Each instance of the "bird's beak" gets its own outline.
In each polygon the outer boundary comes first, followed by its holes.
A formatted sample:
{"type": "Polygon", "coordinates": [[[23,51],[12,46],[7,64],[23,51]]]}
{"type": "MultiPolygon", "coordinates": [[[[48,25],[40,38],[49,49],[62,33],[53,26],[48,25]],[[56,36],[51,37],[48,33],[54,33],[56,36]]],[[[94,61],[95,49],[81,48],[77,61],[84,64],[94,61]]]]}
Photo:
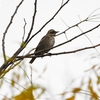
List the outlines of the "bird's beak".
{"type": "Polygon", "coordinates": [[[57,34],[59,31],[56,31],[57,34]]]}
{"type": "MultiPolygon", "coordinates": [[[[55,33],[58,33],[60,31],[55,31],[55,33]]],[[[56,35],[57,34],[53,35],[56,36],[56,35]]]]}

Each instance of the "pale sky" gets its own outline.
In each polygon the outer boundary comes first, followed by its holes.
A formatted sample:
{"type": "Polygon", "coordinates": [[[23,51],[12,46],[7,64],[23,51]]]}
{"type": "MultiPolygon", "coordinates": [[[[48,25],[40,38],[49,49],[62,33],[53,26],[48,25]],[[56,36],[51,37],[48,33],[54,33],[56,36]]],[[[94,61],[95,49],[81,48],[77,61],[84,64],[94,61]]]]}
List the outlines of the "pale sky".
{"type": "MultiPolygon", "coordinates": [[[[95,64],[99,63],[99,58],[97,59],[90,60],[93,54],[94,55],[98,55],[96,51],[97,50],[92,49],[91,50],[87,50],[72,54],[61,55],[48,57],[44,57],[43,59],[39,58],[35,60],[35,62],[30,66],[32,66],[38,71],[38,75],[35,73],[36,74],[33,78],[33,83],[36,84],[42,84],[47,90],[48,94],[50,93],[49,97],[50,96],[55,98],[49,100],[63,100],[59,97],[53,95],[55,95],[60,93],[66,90],[67,87],[71,88],[73,87],[69,86],[70,82],[74,79],[80,78],[86,74],[84,71],[87,70],[92,67],[93,64],[95,64]],[[44,79],[36,80],[37,76],[43,71],[44,67],[47,67],[47,69],[43,76],[44,79]]],[[[25,50],[23,50],[22,54],[26,53],[33,48],[35,48],[37,45],[42,36],[44,36],[48,30],[52,28],[56,30],[61,32],[68,28],[66,25],[71,26],[75,24],[89,16],[94,10],[99,9],[93,14],[99,14],[99,17],[98,22],[86,22],[80,25],[82,31],[85,31],[92,28],[100,23],[100,8],[100,0],[70,0],[69,2],[59,13],[39,34],[33,39],[31,41],[27,46],[25,50]],[[67,25],[64,24],[66,23],[67,25]]],[[[27,23],[26,30],[26,37],[29,30],[31,22],[31,20],[34,8],[33,6],[34,4],[33,0],[24,0],[24,2],[21,7],[20,7],[6,36],[5,47],[6,53],[8,57],[12,56],[15,51],[19,48],[19,44],[21,43],[23,34],[23,30],[24,22],[23,18],[25,18],[27,23]]],[[[33,34],[41,28],[45,22],[47,22],[55,13],[59,8],[61,4],[62,0],[38,0],[37,11],[37,12],[34,29],[32,33],[33,34]]],[[[14,11],[20,0],[1,0],[0,3],[0,46],[1,44],[0,53],[1,56],[0,61],[1,66],[3,62],[2,53],[2,39],[3,33],[5,30],[14,11]]],[[[49,52],[52,53],[68,51],[73,50],[88,46],[91,46],[91,44],[87,38],[85,37],[87,36],[82,36],[71,42],[60,47],[54,49],[49,52]]],[[[99,28],[88,34],[87,35],[90,39],[94,45],[99,43],[100,37],[100,28],[99,28]]],[[[66,34],[68,39],[70,39],[75,36],[81,33],[81,32],[78,28],[74,28],[65,33],[66,34]]],[[[65,41],[66,41],[66,38],[64,34],[61,35],[55,38],[56,40],[55,46],[56,45],[65,41]]],[[[28,67],[29,65],[28,61],[31,59],[27,59],[26,64],[28,67]]],[[[10,78],[10,72],[6,77],[10,78]]],[[[5,91],[4,91],[1,93],[5,95],[5,91]]],[[[99,52],[100,48],[97,48],[99,52]]],[[[65,3],[66,0],[64,0],[65,3]]],[[[29,75],[30,77],[30,72],[29,75]]],[[[80,99],[83,100],[85,99],[80,99]]]]}

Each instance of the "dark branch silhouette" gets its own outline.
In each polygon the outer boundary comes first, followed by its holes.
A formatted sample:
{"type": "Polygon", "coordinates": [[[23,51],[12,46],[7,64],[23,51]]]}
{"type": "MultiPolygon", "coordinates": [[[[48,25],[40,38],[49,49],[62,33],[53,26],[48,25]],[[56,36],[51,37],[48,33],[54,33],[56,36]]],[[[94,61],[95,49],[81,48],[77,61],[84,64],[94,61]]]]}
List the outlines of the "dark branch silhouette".
{"type": "MultiPolygon", "coordinates": [[[[40,31],[38,31],[33,35],[30,37],[31,33],[33,29],[35,19],[37,10],[36,7],[37,9],[37,0],[35,0],[34,7],[34,13],[33,14],[31,27],[27,37],[25,41],[21,44],[19,48],[13,55],[10,59],[6,60],[6,62],[4,62],[4,63],[0,68],[0,75],[3,73],[8,66],[14,64],[16,60],[16,58],[19,54],[26,46],[31,40],[34,36],[38,34],[48,23],[52,21],[55,17],[61,10],[70,0],[68,0],[62,5],[61,6],[53,16],[54,17],[50,17],[52,18],[48,20],[39,30],[40,31]]],[[[11,24],[14,17],[17,12],[18,9],[24,0],[22,0],[16,8],[16,9],[13,15],[13,19],[12,17],[9,23],[10,24],[11,24]]],[[[4,54],[4,58],[5,56],[5,49],[3,50],[4,54]]],[[[7,30],[10,28],[8,27],[6,30],[7,30]]],[[[3,49],[4,47],[4,42],[3,44],[3,49]]],[[[9,24],[8,26],[10,26],[9,24]]],[[[7,31],[6,32],[7,34],[7,31]]],[[[5,37],[4,38],[5,40],[5,37]]]]}

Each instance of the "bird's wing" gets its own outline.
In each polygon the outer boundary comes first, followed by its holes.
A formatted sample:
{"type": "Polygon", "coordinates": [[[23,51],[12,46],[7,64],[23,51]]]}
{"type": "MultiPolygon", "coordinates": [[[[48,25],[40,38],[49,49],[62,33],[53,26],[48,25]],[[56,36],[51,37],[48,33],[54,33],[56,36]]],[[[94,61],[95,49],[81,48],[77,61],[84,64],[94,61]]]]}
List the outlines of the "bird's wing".
{"type": "Polygon", "coordinates": [[[48,36],[44,36],[40,41],[37,47],[36,48],[35,52],[38,52],[47,48],[45,47],[49,44],[46,43],[48,43],[48,39],[49,37],[48,36]]]}

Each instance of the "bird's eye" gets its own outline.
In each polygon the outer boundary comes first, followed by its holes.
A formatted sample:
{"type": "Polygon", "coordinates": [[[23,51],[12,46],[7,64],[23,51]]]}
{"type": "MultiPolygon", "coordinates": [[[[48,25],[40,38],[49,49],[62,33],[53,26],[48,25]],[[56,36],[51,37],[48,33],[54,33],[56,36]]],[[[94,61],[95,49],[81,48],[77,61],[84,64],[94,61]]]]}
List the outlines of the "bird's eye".
{"type": "Polygon", "coordinates": [[[51,32],[49,33],[53,33],[55,32],[51,32]]]}
{"type": "Polygon", "coordinates": [[[56,32],[54,31],[49,32],[52,34],[53,34],[56,32]]]}

